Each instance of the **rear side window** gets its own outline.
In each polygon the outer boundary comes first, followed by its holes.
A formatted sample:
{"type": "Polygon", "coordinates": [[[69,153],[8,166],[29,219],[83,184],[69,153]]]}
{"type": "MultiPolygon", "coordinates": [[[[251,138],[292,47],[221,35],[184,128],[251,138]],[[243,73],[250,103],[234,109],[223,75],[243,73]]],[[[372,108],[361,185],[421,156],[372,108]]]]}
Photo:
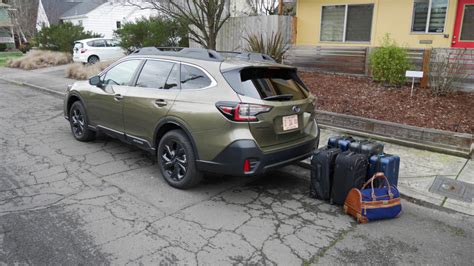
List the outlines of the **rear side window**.
{"type": "Polygon", "coordinates": [[[246,68],[239,70],[234,70],[223,73],[226,80],[237,93],[242,95],[258,99],[279,101],[298,100],[307,98],[308,92],[304,85],[297,75],[296,70],[292,69],[260,68],[246,68]]]}
{"type": "Polygon", "coordinates": [[[181,88],[184,89],[199,89],[204,88],[210,86],[212,82],[208,76],[201,70],[195,67],[190,66],[186,65],[181,65],[181,88]]]}
{"type": "Polygon", "coordinates": [[[174,65],[174,63],[169,62],[152,60],[148,60],[145,64],[139,76],[136,86],[141,87],[163,89],[165,85],[166,80],[167,80],[174,65]]]}
{"type": "Polygon", "coordinates": [[[94,40],[96,41],[91,41],[87,42],[87,45],[93,47],[106,47],[106,45],[105,40],[94,40]]]}

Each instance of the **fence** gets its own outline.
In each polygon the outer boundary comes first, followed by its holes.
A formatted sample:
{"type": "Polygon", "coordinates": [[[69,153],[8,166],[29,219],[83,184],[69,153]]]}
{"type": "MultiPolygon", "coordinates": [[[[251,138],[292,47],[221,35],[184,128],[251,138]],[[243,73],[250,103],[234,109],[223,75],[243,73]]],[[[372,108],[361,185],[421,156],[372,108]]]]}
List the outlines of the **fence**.
{"type": "MultiPolygon", "coordinates": [[[[264,39],[266,35],[271,35],[272,33],[281,32],[286,43],[290,44],[293,38],[292,17],[290,16],[282,16],[273,15],[269,16],[258,16],[236,17],[232,17],[227,20],[222,27],[217,37],[217,50],[228,51],[242,51],[247,47],[247,43],[244,37],[253,34],[264,34],[264,39]]],[[[190,47],[200,47],[200,45],[190,40],[190,47]]]]}

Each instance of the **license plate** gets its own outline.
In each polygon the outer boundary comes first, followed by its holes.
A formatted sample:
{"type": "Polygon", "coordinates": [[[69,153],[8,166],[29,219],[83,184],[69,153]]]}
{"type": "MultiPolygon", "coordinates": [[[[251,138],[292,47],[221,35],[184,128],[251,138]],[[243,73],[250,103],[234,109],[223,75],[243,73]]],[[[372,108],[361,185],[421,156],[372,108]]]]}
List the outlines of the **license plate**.
{"type": "Polygon", "coordinates": [[[299,128],[298,127],[298,115],[293,115],[289,116],[284,116],[282,120],[283,124],[283,130],[285,131],[295,129],[299,128]]]}

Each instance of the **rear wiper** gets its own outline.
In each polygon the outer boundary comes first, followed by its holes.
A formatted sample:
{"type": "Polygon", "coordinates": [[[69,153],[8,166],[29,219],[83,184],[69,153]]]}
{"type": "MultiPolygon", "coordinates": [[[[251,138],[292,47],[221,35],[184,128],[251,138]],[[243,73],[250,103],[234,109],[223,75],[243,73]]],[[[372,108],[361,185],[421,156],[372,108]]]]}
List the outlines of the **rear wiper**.
{"type": "Polygon", "coordinates": [[[294,97],[293,96],[292,94],[281,94],[283,95],[278,95],[270,96],[263,98],[263,100],[274,101],[283,101],[290,100],[294,97]]]}

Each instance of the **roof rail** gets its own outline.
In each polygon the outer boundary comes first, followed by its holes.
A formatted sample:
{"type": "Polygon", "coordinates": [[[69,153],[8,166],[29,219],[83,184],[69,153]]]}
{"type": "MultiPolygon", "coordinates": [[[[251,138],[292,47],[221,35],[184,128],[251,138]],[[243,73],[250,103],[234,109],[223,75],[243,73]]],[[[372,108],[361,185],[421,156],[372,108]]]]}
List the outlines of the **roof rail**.
{"type": "Polygon", "coordinates": [[[260,53],[248,52],[220,51],[216,51],[211,49],[197,48],[173,47],[143,47],[132,52],[132,54],[143,55],[156,55],[173,56],[190,58],[211,61],[215,61],[220,62],[224,61],[224,56],[236,58],[241,60],[252,61],[263,61],[270,62],[274,63],[276,61],[268,55],[260,53]]]}
{"type": "Polygon", "coordinates": [[[203,60],[223,62],[224,58],[220,54],[215,51],[210,49],[196,48],[169,47],[145,47],[137,50],[132,54],[143,55],[158,55],[173,56],[190,58],[203,60]]]}

